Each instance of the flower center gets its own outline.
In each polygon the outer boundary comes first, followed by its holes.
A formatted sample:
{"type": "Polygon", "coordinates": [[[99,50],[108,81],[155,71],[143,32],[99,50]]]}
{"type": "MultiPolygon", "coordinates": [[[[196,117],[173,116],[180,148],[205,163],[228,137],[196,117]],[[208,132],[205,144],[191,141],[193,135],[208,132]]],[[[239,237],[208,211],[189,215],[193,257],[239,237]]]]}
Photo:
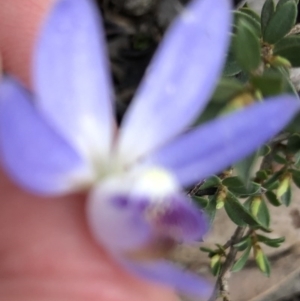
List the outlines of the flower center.
{"type": "Polygon", "coordinates": [[[145,196],[149,196],[152,202],[157,203],[162,203],[167,195],[176,193],[179,189],[179,186],[175,178],[169,173],[161,168],[156,167],[144,171],[138,174],[132,191],[133,191],[134,195],[145,196]]]}

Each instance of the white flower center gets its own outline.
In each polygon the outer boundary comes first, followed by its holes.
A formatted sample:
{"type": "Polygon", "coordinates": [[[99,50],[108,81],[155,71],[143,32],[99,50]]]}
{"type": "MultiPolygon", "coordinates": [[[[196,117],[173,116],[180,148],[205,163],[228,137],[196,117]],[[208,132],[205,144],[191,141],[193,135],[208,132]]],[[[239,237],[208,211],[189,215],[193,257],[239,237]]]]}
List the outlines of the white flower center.
{"type": "Polygon", "coordinates": [[[152,199],[159,200],[165,196],[171,194],[178,191],[179,186],[177,182],[173,176],[169,173],[163,169],[159,168],[153,168],[143,171],[141,174],[137,176],[132,192],[134,195],[143,196],[148,196],[152,199]]]}

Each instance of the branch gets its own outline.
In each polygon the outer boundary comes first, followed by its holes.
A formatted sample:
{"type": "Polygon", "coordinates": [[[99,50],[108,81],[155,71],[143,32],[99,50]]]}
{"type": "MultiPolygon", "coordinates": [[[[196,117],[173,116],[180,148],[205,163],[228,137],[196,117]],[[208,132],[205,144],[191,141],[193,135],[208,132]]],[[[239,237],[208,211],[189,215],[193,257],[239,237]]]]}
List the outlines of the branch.
{"type": "Polygon", "coordinates": [[[229,299],[228,280],[230,276],[230,270],[233,265],[238,251],[233,245],[238,242],[239,242],[241,238],[242,238],[245,231],[246,227],[239,227],[241,226],[237,227],[234,233],[230,239],[225,245],[231,246],[229,252],[226,257],[226,259],[218,276],[214,290],[209,300],[207,301],[215,301],[219,296],[220,295],[222,296],[224,301],[228,301],[229,299]]]}

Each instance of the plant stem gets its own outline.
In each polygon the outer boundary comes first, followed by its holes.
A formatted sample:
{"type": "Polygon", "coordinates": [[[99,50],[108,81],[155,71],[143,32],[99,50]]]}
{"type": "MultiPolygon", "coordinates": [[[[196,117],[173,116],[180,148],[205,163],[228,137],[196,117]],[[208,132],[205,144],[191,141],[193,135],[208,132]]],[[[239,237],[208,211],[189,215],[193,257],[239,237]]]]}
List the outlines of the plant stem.
{"type": "Polygon", "coordinates": [[[218,276],[213,293],[208,301],[215,301],[220,296],[220,294],[223,299],[223,301],[229,301],[229,293],[228,280],[230,276],[230,270],[233,265],[238,251],[233,245],[238,242],[239,242],[242,237],[243,237],[246,227],[239,227],[241,226],[237,227],[234,233],[230,239],[225,245],[230,247],[229,251],[226,257],[226,259],[222,266],[220,273],[218,276]]]}

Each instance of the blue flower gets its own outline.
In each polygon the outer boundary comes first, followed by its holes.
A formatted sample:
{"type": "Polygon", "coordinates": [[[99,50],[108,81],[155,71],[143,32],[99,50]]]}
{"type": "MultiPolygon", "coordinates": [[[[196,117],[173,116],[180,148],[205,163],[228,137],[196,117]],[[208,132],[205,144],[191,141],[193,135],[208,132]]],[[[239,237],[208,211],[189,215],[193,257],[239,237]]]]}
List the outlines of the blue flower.
{"type": "Polygon", "coordinates": [[[235,113],[214,120],[194,129],[187,131],[188,126],[193,122],[210,98],[222,69],[228,44],[231,19],[229,0],[219,0],[217,6],[212,0],[194,0],[177,18],[166,35],[146,73],[120,128],[116,127],[113,111],[113,96],[103,32],[97,11],[89,0],[61,0],[56,3],[42,31],[36,50],[33,69],[34,95],[25,90],[16,80],[8,76],[3,79],[0,88],[0,151],[2,164],[13,179],[28,190],[45,195],[61,194],[81,190],[87,190],[87,221],[97,242],[105,247],[118,262],[139,275],[189,293],[207,296],[211,289],[206,281],[191,273],[185,272],[165,259],[166,255],[179,242],[188,242],[201,239],[207,230],[207,223],[204,216],[196,209],[183,192],[182,187],[191,185],[221,170],[249,154],[283,128],[299,108],[296,98],[286,95],[271,98],[261,103],[257,103],[235,113]]]}

